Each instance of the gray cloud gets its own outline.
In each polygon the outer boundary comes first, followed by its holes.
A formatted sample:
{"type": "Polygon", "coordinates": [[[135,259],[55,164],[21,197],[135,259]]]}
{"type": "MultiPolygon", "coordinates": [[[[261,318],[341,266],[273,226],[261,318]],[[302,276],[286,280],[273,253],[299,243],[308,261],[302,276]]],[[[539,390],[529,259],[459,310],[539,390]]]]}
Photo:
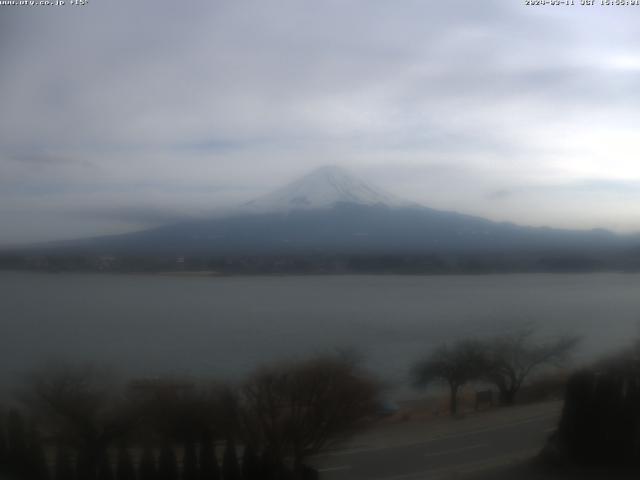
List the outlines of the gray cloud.
{"type": "Polygon", "coordinates": [[[92,209],[80,209],[76,211],[69,211],[65,212],[66,215],[80,220],[84,219],[93,221],[97,220],[109,222],[112,221],[130,224],[145,227],[150,227],[193,219],[193,217],[184,213],[177,212],[173,212],[168,209],[149,207],[146,208],[135,205],[130,206],[114,207],[100,207],[92,209]]]}
{"type": "Polygon", "coordinates": [[[514,194],[511,190],[505,189],[498,189],[500,190],[495,190],[490,192],[487,194],[487,198],[491,200],[502,200],[510,197],[514,194]]]}
{"type": "Polygon", "coordinates": [[[640,223],[617,207],[610,190],[591,188],[584,207],[591,215],[579,213],[559,187],[554,194],[533,187],[592,182],[640,181],[635,152],[640,146],[635,130],[640,116],[637,82],[640,74],[640,58],[632,47],[640,36],[629,8],[527,8],[518,2],[457,0],[450,2],[403,1],[247,2],[112,1],[80,7],[2,7],[0,14],[0,105],[0,221],[12,223],[12,241],[94,233],[96,222],[66,224],[78,204],[87,204],[101,221],[100,232],[147,225],[149,217],[198,214],[252,198],[322,163],[344,164],[399,195],[440,208],[456,209],[497,219],[587,227],[598,225],[627,230],[640,229],[640,223]],[[16,221],[18,210],[23,217],[49,215],[60,219],[39,230],[16,221]],[[546,202],[550,198],[557,202],[552,215],[546,202]]]}

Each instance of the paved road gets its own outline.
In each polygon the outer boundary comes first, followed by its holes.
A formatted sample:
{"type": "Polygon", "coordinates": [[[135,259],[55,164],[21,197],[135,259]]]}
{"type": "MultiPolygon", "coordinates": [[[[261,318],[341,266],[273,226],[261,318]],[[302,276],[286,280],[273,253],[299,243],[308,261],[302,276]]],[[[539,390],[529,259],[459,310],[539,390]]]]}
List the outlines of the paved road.
{"type": "Polygon", "coordinates": [[[379,427],[355,440],[350,446],[317,459],[316,464],[320,468],[322,480],[415,480],[448,478],[455,474],[469,473],[485,468],[515,461],[532,456],[539,451],[557,423],[560,407],[559,401],[540,405],[502,409],[470,416],[463,419],[445,419],[435,422],[410,423],[379,427]]]}

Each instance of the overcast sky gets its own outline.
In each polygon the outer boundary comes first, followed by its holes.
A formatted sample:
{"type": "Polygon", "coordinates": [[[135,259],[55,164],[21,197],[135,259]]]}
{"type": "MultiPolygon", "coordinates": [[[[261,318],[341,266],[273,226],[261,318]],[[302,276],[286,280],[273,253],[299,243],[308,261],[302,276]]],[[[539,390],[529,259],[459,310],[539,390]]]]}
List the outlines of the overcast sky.
{"type": "Polygon", "coordinates": [[[525,224],[640,231],[640,17],[640,7],[526,7],[523,1],[341,0],[118,1],[90,0],[86,6],[0,6],[0,244],[56,239],[137,229],[247,201],[323,164],[340,164],[399,197],[436,207],[525,224]]]}

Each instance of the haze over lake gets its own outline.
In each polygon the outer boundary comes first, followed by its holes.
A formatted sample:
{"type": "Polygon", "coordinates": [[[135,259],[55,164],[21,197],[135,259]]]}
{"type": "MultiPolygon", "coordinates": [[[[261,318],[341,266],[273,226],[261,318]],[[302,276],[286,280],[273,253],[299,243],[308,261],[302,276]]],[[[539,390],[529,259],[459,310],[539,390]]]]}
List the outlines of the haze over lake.
{"type": "Polygon", "coordinates": [[[3,319],[0,335],[0,379],[4,381],[52,358],[108,364],[131,375],[178,374],[235,378],[267,360],[300,356],[327,349],[353,347],[364,354],[366,364],[398,387],[405,382],[410,364],[438,343],[462,337],[486,336],[518,328],[531,321],[543,336],[570,333],[584,335],[577,362],[628,344],[638,336],[640,315],[640,274],[602,274],[580,275],[542,274],[461,276],[311,276],[195,278],[133,275],[49,274],[0,272],[0,301],[3,319]]]}

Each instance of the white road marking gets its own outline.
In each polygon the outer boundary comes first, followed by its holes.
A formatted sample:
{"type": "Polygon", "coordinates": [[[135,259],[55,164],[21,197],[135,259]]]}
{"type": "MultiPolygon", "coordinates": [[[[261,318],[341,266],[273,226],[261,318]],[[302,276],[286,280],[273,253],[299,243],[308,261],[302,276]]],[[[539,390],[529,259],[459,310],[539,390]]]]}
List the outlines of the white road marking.
{"type": "Polygon", "coordinates": [[[487,446],[487,444],[477,444],[469,446],[453,449],[432,453],[427,453],[424,457],[434,457],[457,453],[474,449],[481,448],[487,446]]]}

